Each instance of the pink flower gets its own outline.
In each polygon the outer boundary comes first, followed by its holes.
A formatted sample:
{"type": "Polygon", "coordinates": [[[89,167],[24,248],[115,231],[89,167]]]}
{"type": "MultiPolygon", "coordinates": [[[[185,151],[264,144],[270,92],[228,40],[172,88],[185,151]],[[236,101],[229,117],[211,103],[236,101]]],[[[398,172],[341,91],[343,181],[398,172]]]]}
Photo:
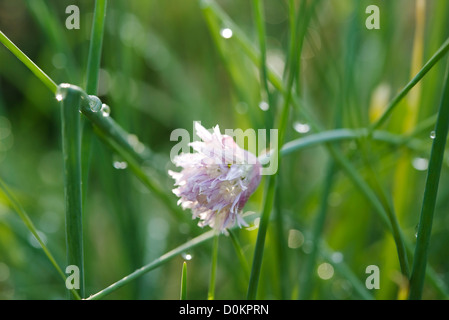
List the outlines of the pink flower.
{"type": "Polygon", "coordinates": [[[237,221],[239,227],[248,225],[242,218],[242,210],[251,195],[259,185],[261,178],[261,165],[256,156],[249,152],[240,148],[234,141],[232,137],[225,135],[221,135],[218,125],[214,128],[212,134],[198,123],[194,123],[197,134],[202,140],[188,144],[197,152],[193,153],[183,153],[175,157],[173,162],[177,166],[182,168],[181,172],[169,171],[170,176],[175,179],[175,187],[172,192],[179,197],[178,203],[185,209],[192,209],[193,217],[201,220],[198,225],[202,227],[206,225],[223,232],[228,228],[234,226],[237,221]]]}

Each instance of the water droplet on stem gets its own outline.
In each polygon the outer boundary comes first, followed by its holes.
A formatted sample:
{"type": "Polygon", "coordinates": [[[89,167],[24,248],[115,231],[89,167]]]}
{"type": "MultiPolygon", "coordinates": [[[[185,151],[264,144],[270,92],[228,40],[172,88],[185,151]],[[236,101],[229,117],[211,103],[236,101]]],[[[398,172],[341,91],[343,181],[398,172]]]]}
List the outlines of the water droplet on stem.
{"type": "Polygon", "coordinates": [[[293,126],[295,131],[302,134],[307,133],[310,131],[310,125],[298,122],[295,122],[293,126]]]}
{"type": "Polygon", "coordinates": [[[110,113],[110,111],[111,111],[109,106],[105,104],[102,104],[101,111],[101,112],[104,118],[105,117],[109,117],[110,113]]]}
{"type": "Polygon", "coordinates": [[[93,95],[89,95],[89,106],[92,112],[96,112],[100,111],[102,107],[102,103],[100,99],[97,96],[93,95]]]}
{"type": "Polygon", "coordinates": [[[220,34],[224,39],[228,39],[232,37],[233,36],[233,32],[232,29],[228,28],[224,28],[220,30],[220,34]]]}

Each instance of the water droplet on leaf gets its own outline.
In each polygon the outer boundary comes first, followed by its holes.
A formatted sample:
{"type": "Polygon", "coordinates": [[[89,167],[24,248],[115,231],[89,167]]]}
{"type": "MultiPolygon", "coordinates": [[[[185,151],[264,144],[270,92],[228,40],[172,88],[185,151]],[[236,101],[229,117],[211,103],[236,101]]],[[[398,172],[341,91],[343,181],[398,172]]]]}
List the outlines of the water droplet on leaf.
{"type": "Polygon", "coordinates": [[[191,253],[185,252],[186,253],[182,253],[182,256],[184,260],[188,261],[192,260],[193,256],[191,253]]]}
{"type": "Polygon", "coordinates": [[[297,133],[303,133],[301,134],[308,133],[310,130],[310,126],[307,124],[302,123],[298,122],[295,122],[293,126],[295,131],[299,132],[297,133]]]}
{"type": "Polygon", "coordinates": [[[110,111],[111,111],[109,106],[105,104],[102,104],[101,111],[101,112],[104,118],[105,117],[109,117],[110,113],[110,111]]]}
{"type": "Polygon", "coordinates": [[[220,34],[224,39],[228,39],[232,37],[233,36],[233,32],[232,29],[228,28],[224,28],[220,30],[220,34]]]}
{"type": "Polygon", "coordinates": [[[263,101],[259,103],[259,108],[263,111],[267,111],[269,108],[269,104],[267,102],[263,101]]]}
{"type": "Polygon", "coordinates": [[[67,90],[70,86],[70,84],[64,83],[63,83],[58,86],[56,94],[56,99],[57,101],[61,101],[65,98],[67,94],[67,90]]]}
{"type": "Polygon", "coordinates": [[[415,158],[412,160],[412,164],[415,169],[419,171],[423,171],[427,170],[428,166],[428,159],[424,158],[423,158],[417,157],[419,158],[415,158]]]}
{"type": "Polygon", "coordinates": [[[93,95],[89,95],[89,106],[91,110],[91,111],[96,112],[100,111],[102,107],[102,103],[100,99],[97,96],[93,95]]]}

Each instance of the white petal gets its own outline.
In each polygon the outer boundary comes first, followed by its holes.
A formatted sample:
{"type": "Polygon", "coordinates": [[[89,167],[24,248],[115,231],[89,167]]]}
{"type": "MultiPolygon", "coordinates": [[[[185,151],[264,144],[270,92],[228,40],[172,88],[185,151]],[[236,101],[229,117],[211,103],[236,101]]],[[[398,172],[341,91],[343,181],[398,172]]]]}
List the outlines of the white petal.
{"type": "Polygon", "coordinates": [[[202,140],[206,142],[211,140],[212,138],[212,134],[206,129],[198,122],[195,122],[195,127],[196,133],[202,140]]]}

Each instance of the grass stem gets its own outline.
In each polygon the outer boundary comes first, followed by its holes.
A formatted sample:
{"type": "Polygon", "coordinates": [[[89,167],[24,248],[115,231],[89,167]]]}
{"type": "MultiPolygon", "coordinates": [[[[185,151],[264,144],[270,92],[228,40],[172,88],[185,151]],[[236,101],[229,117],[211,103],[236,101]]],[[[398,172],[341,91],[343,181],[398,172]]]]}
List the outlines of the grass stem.
{"type": "Polygon", "coordinates": [[[58,87],[56,83],[41,69],[25,54],[0,30],[0,42],[8,49],[32,72],[41,80],[43,84],[49,88],[55,95],[58,87]]]}
{"type": "Polygon", "coordinates": [[[82,203],[81,180],[81,149],[80,116],[79,109],[81,102],[81,96],[80,91],[73,88],[75,86],[67,86],[61,85],[58,93],[61,105],[62,135],[62,141],[64,165],[64,186],[66,221],[67,264],[77,266],[79,270],[79,296],[84,297],[84,271],[83,240],[82,203]]]}
{"type": "Polygon", "coordinates": [[[436,125],[434,142],[433,141],[426,182],[423,201],[418,229],[412,272],[410,280],[410,299],[420,299],[422,296],[422,291],[424,286],[424,282],[427,263],[428,251],[431,235],[434,214],[438,190],[441,171],[446,143],[449,127],[449,67],[446,72],[446,78],[443,88],[443,92],[436,125]]]}

